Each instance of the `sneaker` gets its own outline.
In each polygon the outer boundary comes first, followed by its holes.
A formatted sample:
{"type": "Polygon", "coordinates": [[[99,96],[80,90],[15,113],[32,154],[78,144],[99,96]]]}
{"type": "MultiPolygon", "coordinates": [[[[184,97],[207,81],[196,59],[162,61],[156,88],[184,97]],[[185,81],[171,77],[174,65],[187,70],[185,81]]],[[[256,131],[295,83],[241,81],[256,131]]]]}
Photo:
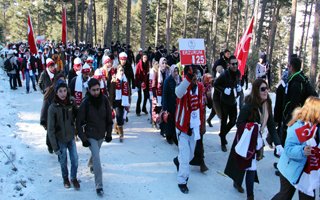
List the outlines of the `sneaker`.
{"type": "Polygon", "coordinates": [[[221,149],[223,152],[227,152],[227,148],[226,145],[221,145],[221,149]]]}
{"type": "Polygon", "coordinates": [[[238,185],[237,183],[233,182],[233,187],[238,190],[239,193],[244,193],[244,188],[243,190],[242,186],[238,185]]]}
{"type": "Polygon", "coordinates": [[[71,181],[73,185],[73,187],[77,190],[81,189],[80,188],[80,185],[77,179],[72,179],[71,181]]]}
{"type": "Polygon", "coordinates": [[[64,178],[64,179],[63,183],[65,188],[70,188],[71,186],[70,182],[68,178],[64,178]]]}
{"type": "Polygon", "coordinates": [[[103,188],[98,188],[100,189],[96,189],[96,192],[98,196],[103,196],[104,193],[103,188]]]}
{"type": "Polygon", "coordinates": [[[174,163],[177,169],[178,172],[179,170],[179,164],[178,157],[175,157],[173,160],[174,163]]]}
{"type": "Polygon", "coordinates": [[[178,184],[178,186],[181,192],[185,194],[188,194],[189,190],[187,186],[187,184],[178,184]]]}

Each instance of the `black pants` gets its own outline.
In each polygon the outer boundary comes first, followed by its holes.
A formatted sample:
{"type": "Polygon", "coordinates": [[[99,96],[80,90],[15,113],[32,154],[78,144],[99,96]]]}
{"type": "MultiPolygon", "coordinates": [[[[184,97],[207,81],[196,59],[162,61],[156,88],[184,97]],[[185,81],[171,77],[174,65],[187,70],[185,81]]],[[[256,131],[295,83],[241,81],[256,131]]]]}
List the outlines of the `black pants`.
{"type": "Polygon", "coordinates": [[[247,170],[246,173],[246,187],[247,197],[254,196],[254,192],[253,191],[254,187],[254,183],[256,175],[256,170],[247,170]]]}
{"type": "MultiPolygon", "coordinates": [[[[295,187],[291,185],[289,181],[281,174],[280,175],[280,191],[271,199],[274,200],[291,200],[295,192],[295,187]]],[[[299,200],[313,200],[316,198],[307,195],[299,191],[299,200]]]]}
{"type": "Polygon", "coordinates": [[[20,73],[19,72],[21,71],[17,70],[16,71],[16,81],[17,83],[16,84],[20,87],[22,87],[22,82],[20,77],[20,73]]]}
{"type": "MultiPolygon", "coordinates": [[[[141,110],[141,104],[140,106],[142,99],[142,88],[140,88],[142,87],[138,88],[138,96],[136,108],[136,114],[140,114],[141,110]]],[[[144,89],[143,91],[144,97],[142,109],[142,111],[147,111],[146,106],[147,101],[148,99],[149,93],[147,89],[144,89]]]]}
{"type": "Polygon", "coordinates": [[[178,144],[177,138],[176,135],[176,131],[175,124],[174,115],[173,117],[169,117],[168,122],[164,124],[165,128],[166,138],[169,142],[170,140],[172,141],[176,144],[178,144]]]}
{"type": "Polygon", "coordinates": [[[214,117],[216,114],[216,112],[214,108],[212,107],[210,114],[207,120],[207,121],[211,121],[214,117]]]}
{"type": "Polygon", "coordinates": [[[220,134],[219,134],[221,141],[221,145],[226,145],[227,143],[226,136],[235,124],[236,123],[237,115],[237,104],[231,105],[227,105],[222,103],[221,106],[221,119],[220,134]],[[229,118],[229,123],[228,121],[229,118]]]}
{"type": "Polygon", "coordinates": [[[190,165],[194,165],[199,166],[203,164],[204,164],[204,154],[203,139],[203,135],[201,134],[200,133],[201,137],[199,140],[197,140],[195,148],[194,155],[193,159],[190,161],[190,165]]]}
{"type": "Polygon", "coordinates": [[[17,85],[16,74],[8,74],[9,76],[9,81],[11,90],[12,89],[17,87],[17,85]]]}

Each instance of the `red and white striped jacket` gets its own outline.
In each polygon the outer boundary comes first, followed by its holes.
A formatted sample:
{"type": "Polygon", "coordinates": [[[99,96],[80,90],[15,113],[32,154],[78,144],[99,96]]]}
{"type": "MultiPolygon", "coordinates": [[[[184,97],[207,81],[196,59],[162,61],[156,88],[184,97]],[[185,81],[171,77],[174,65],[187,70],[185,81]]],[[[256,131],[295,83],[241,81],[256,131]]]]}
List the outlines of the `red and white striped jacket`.
{"type": "MultiPolygon", "coordinates": [[[[187,78],[185,78],[181,83],[180,85],[176,87],[175,91],[177,98],[176,100],[177,102],[175,120],[176,128],[180,130],[180,131],[188,134],[188,133],[190,126],[190,119],[192,110],[190,90],[191,90],[191,80],[187,78]]],[[[204,87],[202,83],[198,82],[197,84],[198,88],[198,95],[200,114],[200,122],[203,123],[204,121],[204,107],[205,109],[203,98],[204,87]]]]}

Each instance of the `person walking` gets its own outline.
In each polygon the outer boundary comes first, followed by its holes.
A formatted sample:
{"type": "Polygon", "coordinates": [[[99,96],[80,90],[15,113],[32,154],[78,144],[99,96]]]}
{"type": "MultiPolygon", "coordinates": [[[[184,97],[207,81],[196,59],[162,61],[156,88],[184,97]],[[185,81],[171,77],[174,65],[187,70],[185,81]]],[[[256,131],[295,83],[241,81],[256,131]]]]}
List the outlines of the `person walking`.
{"type": "Polygon", "coordinates": [[[56,84],[54,89],[55,95],[53,102],[50,106],[48,110],[48,136],[53,150],[59,159],[63,179],[63,183],[65,188],[70,188],[71,185],[69,180],[69,176],[67,164],[67,149],[69,153],[71,164],[71,173],[70,175],[72,184],[77,191],[81,187],[77,179],[78,157],[75,140],[75,128],[76,110],[76,106],[74,100],[70,96],[66,82],[62,80],[58,80],[56,84]]]}
{"type": "Polygon", "coordinates": [[[178,186],[181,192],[186,194],[190,191],[187,186],[188,179],[189,181],[190,167],[189,163],[194,156],[196,141],[200,139],[200,129],[201,123],[205,123],[204,116],[204,107],[203,96],[204,88],[202,84],[197,81],[196,70],[197,70],[196,66],[188,65],[184,69],[184,74],[185,78],[180,85],[176,87],[175,92],[177,96],[177,101],[175,121],[177,130],[177,135],[179,152],[178,157],[173,158],[173,161],[176,166],[178,173],[177,178],[178,186]]]}
{"type": "Polygon", "coordinates": [[[280,154],[283,150],[278,136],[276,132],[275,126],[272,113],[272,105],[271,100],[268,94],[268,85],[266,81],[262,79],[256,79],[253,84],[251,93],[246,97],[244,106],[241,108],[237,123],[237,127],[238,129],[232,146],[228,161],[224,173],[234,180],[233,186],[241,193],[243,193],[242,183],[245,175],[246,175],[246,180],[247,200],[254,200],[254,181],[258,182],[257,175],[257,162],[263,158],[263,142],[262,138],[266,128],[271,135],[276,145],[277,153],[280,154]],[[252,132],[250,138],[245,138],[246,140],[250,140],[249,146],[247,148],[243,158],[243,154],[239,153],[240,144],[241,136],[245,137],[243,133],[247,126],[252,132]]]}
{"type": "Polygon", "coordinates": [[[107,97],[101,93],[100,83],[97,79],[93,78],[88,81],[88,88],[89,92],[86,98],[81,103],[77,117],[77,128],[78,134],[81,140],[84,147],[89,147],[91,154],[88,164],[90,171],[94,173],[95,181],[95,186],[97,195],[101,196],[104,194],[103,187],[103,180],[101,163],[100,158],[100,149],[102,144],[104,140],[107,142],[111,142],[112,138],[112,127],[113,123],[112,120],[111,107],[109,101],[107,97]]]}
{"type": "Polygon", "coordinates": [[[146,53],[143,53],[143,55],[136,67],[135,81],[136,83],[135,84],[137,88],[138,92],[138,97],[136,107],[136,115],[139,116],[140,116],[141,111],[145,113],[146,114],[148,114],[148,112],[146,108],[146,104],[149,97],[148,82],[149,64],[148,57],[146,53]],[[142,111],[141,109],[142,91],[143,93],[144,98],[143,100],[142,111]]]}

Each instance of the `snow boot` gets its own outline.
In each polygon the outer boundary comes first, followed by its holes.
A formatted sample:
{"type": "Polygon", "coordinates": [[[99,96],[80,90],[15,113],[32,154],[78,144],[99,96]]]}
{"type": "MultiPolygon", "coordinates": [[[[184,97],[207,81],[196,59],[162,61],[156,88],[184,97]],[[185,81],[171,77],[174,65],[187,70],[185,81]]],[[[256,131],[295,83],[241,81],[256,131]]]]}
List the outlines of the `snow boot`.
{"type": "Polygon", "coordinates": [[[178,184],[178,186],[181,192],[185,194],[188,194],[189,190],[187,186],[187,184],[178,184]]]}
{"type": "Polygon", "coordinates": [[[118,126],[119,134],[120,135],[119,139],[122,144],[124,136],[123,130],[123,126],[118,126]]]}
{"type": "Polygon", "coordinates": [[[64,178],[63,181],[64,187],[66,188],[70,188],[71,186],[70,182],[68,178],[64,178]]]}
{"type": "Polygon", "coordinates": [[[101,197],[101,195],[102,197],[104,193],[103,188],[100,188],[96,189],[96,191],[97,195],[101,197]]]}
{"type": "Polygon", "coordinates": [[[207,171],[208,170],[209,170],[205,163],[203,162],[200,166],[200,172],[203,173],[207,171]]]}
{"type": "Polygon", "coordinates": [[[73,187],[77,190],[81,189],[80,188],[80,185],[77,179],[72,179],[71,181],[73,185],[73,187]]]}

